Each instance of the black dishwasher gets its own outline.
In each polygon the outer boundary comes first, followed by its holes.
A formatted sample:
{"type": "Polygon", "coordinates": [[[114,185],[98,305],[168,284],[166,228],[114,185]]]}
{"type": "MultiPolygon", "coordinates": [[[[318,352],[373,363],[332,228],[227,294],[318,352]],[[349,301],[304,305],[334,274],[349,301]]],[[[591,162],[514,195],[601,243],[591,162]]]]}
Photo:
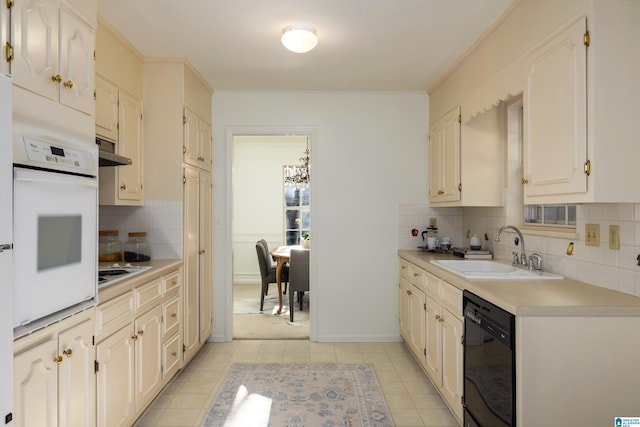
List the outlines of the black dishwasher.
{"type": "Polygon", "coordinates": [[[515,426],[515,316],[470,292],[463,291],[464,335],[464,427],[492,427],[515,426]]]}

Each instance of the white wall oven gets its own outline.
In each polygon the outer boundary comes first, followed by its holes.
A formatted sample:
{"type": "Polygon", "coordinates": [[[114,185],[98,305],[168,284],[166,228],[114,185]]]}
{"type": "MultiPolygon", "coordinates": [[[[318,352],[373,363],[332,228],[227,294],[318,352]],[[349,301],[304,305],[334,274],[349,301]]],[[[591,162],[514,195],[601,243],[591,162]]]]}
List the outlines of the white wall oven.
{"type": "Polygon", "coordinates": [[[70,137],[42,130],[14,124],[13,144],[14,152],[14,177],[13,184],[14,206],[14,265],[15,269],[14,318],[14,337],[18,336],[94,305],[97,299],[97,219],[98,215],[97,150],[95,144],[77,141],[70,137]]]}

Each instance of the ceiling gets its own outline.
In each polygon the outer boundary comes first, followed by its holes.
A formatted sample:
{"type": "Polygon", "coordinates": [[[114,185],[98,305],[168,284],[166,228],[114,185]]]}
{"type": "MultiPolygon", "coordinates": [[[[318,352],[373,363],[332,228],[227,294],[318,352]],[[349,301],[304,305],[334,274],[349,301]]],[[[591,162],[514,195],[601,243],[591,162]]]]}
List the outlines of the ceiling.
{"type": "Polygon", "coordinates": [[[98,14],[126,38],[146,57],[186,57],[215,90],[305,90],[312,91],[427,90],[516,0],[182,0],[98,0],[98,14]],[[279,43],[283,27],[292,24],[306,24],[316,28],[319,39],[318,46],[308,54],[296,54],[288,51],[279,43]]]}

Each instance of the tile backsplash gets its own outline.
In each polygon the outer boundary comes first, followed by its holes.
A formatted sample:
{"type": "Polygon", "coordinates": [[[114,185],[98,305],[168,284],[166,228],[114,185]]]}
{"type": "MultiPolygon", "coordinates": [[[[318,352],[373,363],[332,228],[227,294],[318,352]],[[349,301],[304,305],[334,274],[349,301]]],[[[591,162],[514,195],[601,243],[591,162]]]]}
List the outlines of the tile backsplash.
{"type": "MultiPolygon", "coordinates": [[[[577,206],[577,223],[575,236],[563,237],[524,233],[527,254],[535,252],[542,254],[544,270],[598,286],[633,295],[640,296],[640,269],[636,259],[640,252],[640,204],[586,204],[577,206]],[[586,246],[584,228],[587,223],[600,225],[600,247],[586,246]],[[619,225],[620,250],[609,249],[609,225],[619,225]],[[574,246],[572,256],[567,255],[567,247],[571,242],[574,246]]],[[[433,208],[426,205],[405,204],[399,206],[398,219],[398,249],[412,250],[424,244],[420,235],[413,237],[410,229],[417,228],[420,233],[426,229],[430,218],[437,218],[438,236],[451,236],[454,246],[469,247],[469,235],[478,234],[483,242],[483,248],[492,251],[495,259],[507,261],[512,260],[512,252],[521,250],[513,244],[513,234],[504,233],[500,242],[494,242],[495,234],[499,227],[506,224],[505,208],[433,208]]]]}
{"type": "Polygon", "coordinates": [[[128,238],[128,232],[145,231],[151,248],[151,256],[155,259],[177,259],[182,258],[182,203],[178,201],[146,201],[144,206],[99,206],[99,230],[118,230],[120,240],[124,243],[128,238]]]}

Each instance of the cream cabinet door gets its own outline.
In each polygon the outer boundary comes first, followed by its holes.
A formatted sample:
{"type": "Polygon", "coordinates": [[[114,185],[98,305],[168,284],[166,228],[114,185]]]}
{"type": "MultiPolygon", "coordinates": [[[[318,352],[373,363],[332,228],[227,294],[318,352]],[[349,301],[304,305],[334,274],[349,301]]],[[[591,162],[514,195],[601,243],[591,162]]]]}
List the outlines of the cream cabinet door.
{"type": "Polygon", "coordinates": [[[146,406],[156,395],[162,385],[162,311],[161,306],[158,306],[135,320],[135,366],[135,385],[136,389],[135,394],[135,405],[137,413],[141,412],[146,406]]]}
{"type": "Polygon", "coordinates": [[[459,187],[461,178],[460,167],[460,107],[456,107],[444,116],[430,127],[429,148],[429,202],[448,202],[461,200],[459,187]]]}
{"type": "Polygon", "coordinates": [[[200,176],[198,170],[192,167],[184,167],[184,188],[183,192],[184,220],[183,231],[184,229],[183,256],[184,273],[183,300],[184,305],[183,314],[183,359],[186,363],[198,351],[199,338],[199,286],[198,282],[199,278],[199,213],[198,199],[199,195],[200,176]]]}
{"type": "Polygon", "coordinates": [[[442,306],[438,301],[427,295],[426,302],[426,358],[425,367],[427,372],[436,385],[440,387],[441,383],[442,331],[441,323],[442,315],[442,306]]]}
{"type": "Polygon", "coordinates": [[[400,316],[399,320],[400,326],[400,334],[408,344],[409,343],[410,337],[410,308],[409,303],[411,292],[410,293],[411,284],[405,279],[401,277],[399,285],[399,312],[400,316]]]}
{"type": "Polygon", "coordinates": [[[95,108],[96,134],[104,138],[117,142],[118,140],[118,121],[119,117],[118,104],[118,87],[107,79],[97,74],[96,75],[96,93],[95,108]]]}
{"type": "Polygon", "coordinates": [[[14,84],[36,93],[51,100],[58,101],[59,95],[59,85],[61,81],[59,62],[59,7],[57,2],[53,0],[16,0],[12,9],[12,43],[14,50],[14,58],[11,64],[14,84]]]}
{"type": "MultiPolygon", "coordinates": [[[[9,33],[10,13],[7,7],[6,2],[0,2],[0,46],[5,48],[9,40],[9,33]]],[[[8,75],[10,71],[9,66],[9,62],[4,60],[0,60],[0,73],[8,75]]]]}
{"type": "Polygon", "coordinates": [[[199,302],[200,306],[199,319],[199,327],[200,331],[199,336],[201,343],[205,342],[210,336],[212,331],[212,219],[212,177],[210,173],[204,172],[200,172],[199,195],[199,284],[199,302]]]}
{"type": "Polygon", "coordinates": [[[198,144],[200,156],[199,157],[199,167],[208,171],[212,171],[212,131],[211,126],[204,121],[200,120],[198,126],[198,144]]]}
{"type": "Polygon", "coordinates": [[[97,389],[97,427],[130,427],[135,419],[134,394],[134,332],[131,323],[96,346],[96,360],[98,364],[98,371],[96,375],[97,389]]]}
{"type": "Polygon", "coordinates": [[[143,151],[142,128],[142,102],[125,91],[119,90],[119,136],[117,146],[118,153],[133,160],[131,165],[123,166],[117,168],[118,182],[119,182],[118,197],[120,200],[143,201],[143,151]]]}
{"type": "Polygon", "coordinates": [[[183,133],[184,143],[183,152],[183,162],[193,166],[199,166],[200,161],[199,158],[200,157],[198,144],[199,138],[199,133],[198,126],[199,120],[195,113],[185,106],[183,114],[183,126],[184,124],[183,133]]]}
{"type": "Polygon", "coordinates": [[[410,324],[409,329],[409,344],[420,361],[424,364],[425,340],[425,294],[415,286],[411,285],[409,287],[409,320],[410,324]]]}
{"type": "Polygon", "coordinates": [[[64,8],[60,8],[60,74],[62,78],[60,85],[60,102],[63,104],[93,116],[95,107],[94,100],[94,71],[95,31],[64,8]]]}
{"type": "Polygon", "coordinates": [[[59,427],[91,426],[95,425],[95,395],[96,391],[95,382],[95,348],[92,343],[93,333],[93,319],[87,319],[82,323],[60,333],[58,337],[58,354],[63,358],[58,368],[59,411],[59,427]]]}
{"type": "Polygon", "coordinates": [[[19,427],[56,427],[58,423],[58,367],[56,359],[58,347],[56,339],[52,339],[34,347],[14,357],[14,426],[19,427]]]}
{"type": "MultiPolygon", "coordinates": [[[[587,160],[587,114],[586,47],[583,40],[586,29],[586,19],[582,18],[564,32],[535,51],[527,59],[527,77],[524,95],[524,190],[525,204],[528,197],[551,195],[585,193],[587,189],[587,176],[584,171],[585,164],[587,160]]],[[[543,203],[544,200],[531,199],[531,203],[543,203]]]]}
{"type": "Polygon", "coordinates": [[[444,308],[442,318],[442,385],[441,389],[445,398],[459,419],[463,418],[461,398],[463,394],[463,347],[462,342],[463,326],[463,322],[444,308]]]}

